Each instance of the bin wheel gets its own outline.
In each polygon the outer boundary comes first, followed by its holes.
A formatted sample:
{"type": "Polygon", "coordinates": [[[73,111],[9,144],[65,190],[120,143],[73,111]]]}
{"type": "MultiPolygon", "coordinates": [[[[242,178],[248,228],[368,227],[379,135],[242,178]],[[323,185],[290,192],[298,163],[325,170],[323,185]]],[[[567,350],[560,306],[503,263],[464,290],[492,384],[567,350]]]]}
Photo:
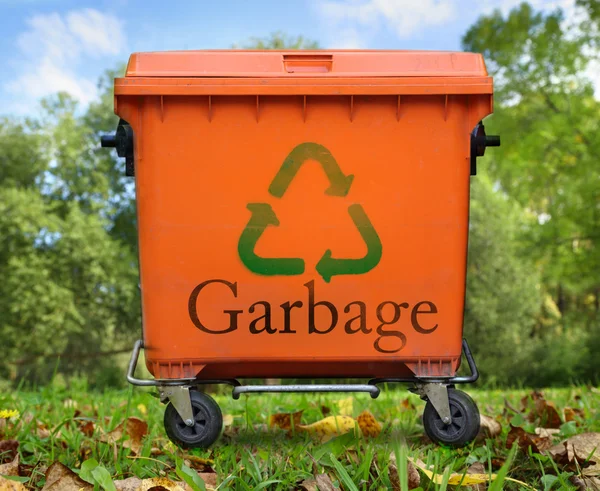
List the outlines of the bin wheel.
{"type": "Polygon", "coordinates": [[[218,405],[212,397],[204,393],[194,390],[189,391],[194,419],[194,426],[187,426],[176,410],[172,403],[168,404],[164,414],[164,425],[167,435],[172,442],[183,448],[207,448],[216,441],[220,434],[222,428],[223,420],[221,411],[218,405]]]}
{"type": "Polygon", "coordinates": [[[448,388],[448,395],[450,410],[452,421],[449,425],[444,423],[429,400],[426,404],[423,415],[423,421],[425,432],[433,442],[444,444],[455,447],[461,447],[466,445],[475,439],[479,431],[480,425],[480,415],[476,404],[470,396],[464,392],[452,388],[448,388]]]}

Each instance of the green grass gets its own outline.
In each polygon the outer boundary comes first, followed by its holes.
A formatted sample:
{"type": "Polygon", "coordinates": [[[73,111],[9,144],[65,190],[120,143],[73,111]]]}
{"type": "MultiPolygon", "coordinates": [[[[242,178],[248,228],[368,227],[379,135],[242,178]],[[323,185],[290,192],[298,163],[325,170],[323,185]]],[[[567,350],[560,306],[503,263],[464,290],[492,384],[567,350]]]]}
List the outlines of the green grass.
{"type": "MultiPolygon", "coordinates": [[[[182,452],[167,441],[162,424],[164,407],[150,390],[136,389],[91,393],[80,382],[79,387],[49,386],[36,392],[28,391],[4,392],[0,397],[0,409],[18,409],[21,414],[17,421],[13,419],[0,432],[4,439],[17,439],[20,443],[21,462],[31,466],[32,475],[24,484],[32,488],[43,487],[45,467],[57,460],[79,473],[83,462],[95,459],[115,480],[135,476],[142,478],[167,477],[181,481],[177,474],[190,455],[211,461],[204,470],[216,472],[219,482],[226,481],[219,489],[299,489],[299,482],[325,472],[339,488],[348,490],[393,489],[389,476],[390,453],[397,453],[401,481],[405,481],[406,455],[434,464],[440,475],[447,469],[463,474],[471,463],[478,461],[495,473],[507,471],[508,476],[524,481],[536,489],[544,489],[544,482],[553,484],[552,489],[572,489],[568,481],[569,473],[546,457],[519,450],[511,464],[500,470],[510,451],[505,448],[506,436],[510,428],[506,418],[501,418],[502,434],[495,438],[474,443],[464,449],[452,449],[435,446],[425,440],[420,418],[425,403],[405,390],[388,388],[374,401],[367,395],[354,395],[353,417],[368,408],[384,428],[379,438],[367,439],[347,433],[323,444],[307,434],[268,430],[267,424],[270,414],[303,410],[302,423],[312,423],[324,417],[322,407],[329,407],[333,416],[338,412],[337,402],[347,395],[293,394],[248,395],[235,402],[226,392],[215,396],[224,414],[234,416],[233,423],[211,449],[182,452]],[[141,418],[149,424],[149,431],[139,455],[134,455],[120,444],[111,444],[100,441],[101,434],[114,428],[128,416],[141,418]],[[94,433],[87,437],[78,427],[87,421],[95,423],[94,433]],[[405,409],[401,402],[408,398],[417,409],[405,409]]],[[[600,393],[584,387],[567,389],[550,389],[542,392],[560,409],[566,406],[583,409],[585,415],[578,423],[566,423],[555,438],[556,442],[575,433],[600,432],[600,393]]],[[[530,391],[470,390],[482,413],[496,418],[505,411],[505,398],[514,407],[520,408],[520,399],[530,391]]],[[[421,489],[445,489],[446,485],[432,483],[421,474],[421,489]]],[[[495,484],[495,489],[519,489],[519,485],[509,481],[495,484]]],[[[190,459],[189,466],[198,468],[198,459],[190,459]]],[[[534,423],[523,422],[526,429],[533,430],[534,423]]]]}

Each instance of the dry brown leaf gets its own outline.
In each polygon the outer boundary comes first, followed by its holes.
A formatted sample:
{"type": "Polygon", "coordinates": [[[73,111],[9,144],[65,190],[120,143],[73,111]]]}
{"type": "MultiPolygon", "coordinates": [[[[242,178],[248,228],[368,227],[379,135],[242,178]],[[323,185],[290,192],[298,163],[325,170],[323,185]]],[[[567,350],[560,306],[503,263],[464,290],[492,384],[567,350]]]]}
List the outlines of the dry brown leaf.
{"type": "Polygon", "coordinates": [[[115,480],[114,483],[115,486],[118,491],[137,491],[141,485],[142,481],[143,480],[139,478],[134,476],[123,480],[115,480]]]}
{"type": "Polygon", "coordinates": [[[555,435],[560,433],[560,429],[550,428],[535,428],[534,433],[535,431],[535,434],[542,438],[550,438],[550,439],[555,435]]]}
{"type": "Polygon", "coordinates": [[[316,476],[315,475],[317,485],[319,490],[320,491],[338,491],[338,489],[334,487],[334,486],[330,478],[327,474],[320,474],[316,476]]]}
{"type": "Polygon", "coordinates": [[[211,468],[215,461],[211,459],[207,459],[192,455],[185,455],[184,457],[187,466],[195,470],[204,471],[211,468]]]}
{"type": "Polygon", "coordinates": [[[375,418],[369,410],[365,410],[358,416],[357,421],[363,435],[367,437],[376,437],[380,434],[382,429],[381,425],[375,418]]]}
{"type": "Polygon", "coordinates": [[[331,413],[331,408],[325,405],[321,405],[320,408],[321,411],[324,416],[326,416],[331,413]]]}
{"type": "Polygon", "coordinates": [[[95,424],[91,421],[84,421],[86,422],[82,422],[79,426],[79,429],[84,435],[88,437],[92,437],[94,433],[95,429],[95,424]]]}
{"type": "Polygon", "coordinates": [[[528,416],[528,421],[533,422],[539,420],[541,426],[548,428],[560,428],[562,422],[556,406],[552,402],[546,401],[542,393],[538,391],[534,391],[528,396],[524,397],[521,402],[524,411],[526,409],[530,406],[529,400],[533,400],[533,407],[528,416]]]}
{"type": "Polygon", "coordinates": [[[19,446],[19,442],[16,440],[0,440],[0,464],[5,463],[12,462],[17,454],[17,450],[19,446]]]}
{"type": "Polygon", "coordinates": [[[575,421],[579,426],[579,422],[578,419],[584,419],[585,415],[583,410],[579,408],[564,407],[564,414],[565,422],[575,421]]]}
{"type": "Polygon", "coordinates": [[[143,437],[148,434],[148,426],[146,422],[136,417],[129,417],[126,422],[124,421],[119,424],[114,430],[100,437],[100,441],[108,443],[118,443],[124,435],[128,438],[123,443],[123,448],[130,448],[133,453],[138,454],[141,450],[143,437]]]}
{"type": "Polygon", "coordinates": [[[19,456],[18,452],[12,461],[4,464],[0,464],[0,475],[9,476],[19,476],[19,456]]]}
{"type": "Polygon", "coordinates": [[[600,491],[600,479],[595,477],[583,476],[577,476],[575,475],[570,477],[571,483],[577,487],[578,491],[600,491]]]}
{"type": "Polygon", "coordinates": [[[588,476],[596,476],[600,475],[600,433],[582,433],[584,434],[575,435],[548,450],[548,454],[558,463],[565,465],[569,465],[574,471],[577,465],[582,468],[582,474],[588,476]]]}
{"type": "Polygon", "coordinates": [[[92,485],[84,481],[76,474],[71,470],[59,462],[55,462],[46,470],[46,482],[42,491],[85,491],[94,489],[92,485]]]}
{"type": "MultiPolygon", "coordinates": [[[[403,491],[401,488],[398,470],[396,457],[394,452],[392,452],[389,457],[390,461],[389,469],[389,477],[394,491],[403,491]]],[[[408,484],[408,489],[415,489],[419,487],[420,483],[420,475],[413,463],[409,460],[407,462],[408,484]]]]}
{"type": "Polygon", "coordinates": [[[297,429],[317,436],[324,442],[330,439],[334,436],[340,435],[356,429],[357,423],[354,419],[349,416],[330,416],[309,425],[298,425],[297,429]]]}
{"type": "Polygon", "coordinates": [[[303,410],[293,413],[284,413],[272,414],[269,419],[269,427],[277,427],[284,430],[288,430],[292,429],[292,420],[293,422],[293,426],[296,427],[300,424],[303,410]]]}
{"type": "Polygon", "coordinates": [[[406,410],[415,410],[416,408],[414,404],[409,400],[411,399],[405,398],[400,404],[401,409],[406,410]]]}
{"type": "Polygon", "coordinates": [[[481,414],[480,417],[480,427],[478,437],[479,440],[483,440],[486,438],[494,438],[500,434],[502,429],[501,424],[495,419],[485,415],[481,414]]]}
{"type": "Polygon", "coordinates": [[[208,491],[214,490],[217,486],[217,474],[213,472],[201,472],[197,474],[200,476],[200,477],[204,482],[208,491]]]}
{"type": "Polygon", "coordinates": [[[306,479],[300,483],[300,487],[305,491],[318,491],[316,479],[306,479]]]}
{"type": "MultiPolygon", "coordinates": [[[[477,474],[481,475],[486,474],[486,470],[481,462],[474,462],[467,470],[467,474],[477,474]]],[[[467,487],[474,491],[485,491],[488,487],[483,483],[479,483],[467,487]]]]}
{"type": "Polygon", "coordinates": [[[518,441],[519,447],[525,450],[530,447],[534,453],[540,453],[548,449],[552,446],[552,441],[551,437],[544,437],[528,433],[522,427],[515,427],[511,425],[511,429],[508,434],[506,443],[506,447],[510,449],[516,441],[518,441]]]}
{"type": "Polygon", "coordinates": [[[230,414],[227,414],[223,415],[223,425],[224,427],[232,425],[234,420],[234,416],[230,414]]]}
{"type": "Polygon", "coordinates": [[[5,478],[0,475],[0,491],[28,491],[26,487],[22,483],[5,478]]]}

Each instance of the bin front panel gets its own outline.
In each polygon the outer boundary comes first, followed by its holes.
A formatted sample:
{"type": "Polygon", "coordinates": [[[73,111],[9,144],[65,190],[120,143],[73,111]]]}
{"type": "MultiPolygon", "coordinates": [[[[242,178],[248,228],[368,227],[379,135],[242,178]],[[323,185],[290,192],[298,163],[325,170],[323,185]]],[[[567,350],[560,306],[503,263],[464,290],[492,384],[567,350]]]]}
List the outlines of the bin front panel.
{"type": "Polygon", "coordinates": [[[144,338],[148,360],[201,364],[229,362],[360,361],[368,362],[458,357],[461,350],[468,226],[469,186],[469,134],[473,126],[472,107],[478,96],[421,96],[391,96],[251,97],[156,97],[125,98],[120,103],[136,134],[136,183],[139,229],[144,338]]]}

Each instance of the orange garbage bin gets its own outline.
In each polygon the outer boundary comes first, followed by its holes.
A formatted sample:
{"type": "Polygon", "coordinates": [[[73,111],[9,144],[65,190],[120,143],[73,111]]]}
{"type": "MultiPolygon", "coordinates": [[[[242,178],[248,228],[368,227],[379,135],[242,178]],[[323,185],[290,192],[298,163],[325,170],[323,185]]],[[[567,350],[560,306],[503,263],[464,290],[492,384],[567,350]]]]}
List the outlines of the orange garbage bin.
{"type": "Polygon", "coordinates": [[[377,397],[381,381],[411,382],[426,402],[424,429],[434,441],[460,446],[475,438],[480,420],[475,402],[453,385],[477,379],[477,370],[462,334],[468,233],[470,177],[486,147],[499,145],[499,137],[486,136],[481,120],[493,110],[493,85],[480,54],[454,52],[364,51],[189,51],[132,54],[124,77],[115,80],[115,113],[121,118],[116,134],[103,137],[102,146],[114,146],[126,162],[127,175],[135,175],[144,338],[135,345],[127,377],[132,384],[157,386],[166,407],[165,426],[170,439],[183,446],[208,446],[220,435],[221,414],[214,400],[199,390],[204,383],[231,383],[234,397],[250,392],[283,391],[363,391],[377,397]],[[293,378],[367,378],[364,384],[243,385],[237,380],[264,377],[293,378]],[[140,380],[133,375],[141,347],[153,380],[140,380]],[[473,374],[456,376],[464,352],[473,374]]]}

